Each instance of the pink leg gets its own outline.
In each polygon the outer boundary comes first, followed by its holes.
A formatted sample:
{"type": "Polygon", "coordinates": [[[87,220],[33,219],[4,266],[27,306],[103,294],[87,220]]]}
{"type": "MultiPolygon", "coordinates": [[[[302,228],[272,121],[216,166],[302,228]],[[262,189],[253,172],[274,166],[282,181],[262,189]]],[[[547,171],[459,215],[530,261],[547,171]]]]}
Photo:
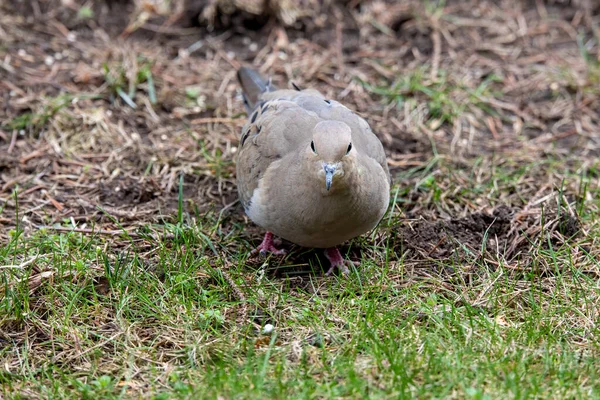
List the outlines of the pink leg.
{"type": "Polygon", "coordinates": [[[251,251],[250,255],[253,256],[257,254],[264,256],[268,253],[272,253],[278,255],[282,255],[286,254],[286,250],[282,249],[277,249],[274,244],[273,234],[270,232],[266,232],[263,240],[261,244],[255,249],[251,251]]]}
{"type": "Polygon", "coordinates": [[[344,259],[338,249],[334,247],[325,249],[325,254],[326,258],[330,261],[330,267],[326,274],[327,275],[332,274],[335,268],[339,269],[343,275],[348,275],[349,273],[348,265],[355,265],[352,261],[344,259]]]}

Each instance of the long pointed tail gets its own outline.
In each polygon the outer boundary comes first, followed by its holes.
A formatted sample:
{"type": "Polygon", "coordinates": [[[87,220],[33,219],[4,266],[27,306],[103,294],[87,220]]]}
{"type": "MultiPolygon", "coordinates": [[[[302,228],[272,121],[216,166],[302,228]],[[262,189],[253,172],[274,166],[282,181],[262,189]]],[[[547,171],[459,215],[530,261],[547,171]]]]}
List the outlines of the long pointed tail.
{"type": "Polygon", "coordinates": [[[246,67],[242,67],[238,70],[237,75],[238,79],[242,87],[244,99],[247,111],[253,110],[257,103],[262,93],[274,90],[275,88],[271,85],[270,81],[261,76],[257,71],[246,67]]]}

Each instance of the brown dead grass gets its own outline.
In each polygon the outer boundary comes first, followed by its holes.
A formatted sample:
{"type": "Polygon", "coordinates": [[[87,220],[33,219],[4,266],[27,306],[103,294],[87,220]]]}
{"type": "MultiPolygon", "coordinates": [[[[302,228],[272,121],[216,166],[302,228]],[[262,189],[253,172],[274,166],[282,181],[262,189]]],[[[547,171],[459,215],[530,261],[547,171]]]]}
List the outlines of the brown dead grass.
{"type": "MultiPolygon", "coordinates": [[[[456,258],[463,265],[462,276],[470,276],[469,261],[483,258],[489,266],[503,259],[516,274],[528,269],[548,232],[558,246],[578,234],[589,248],[575,247],[573,258],[599,255],[598,238],[586,238],[587,226],[579,222],[572,207],[580,190],[575,183],[546,170],[542,163],[556,158],[573,172],[597,168],[600,155],[600,30],[600,8],[589,1],[513,1],[448,1],[442,10],[428,7],[421,2],[350,1],[345,7],[337,3],[306,13],[299,11],[285,24],[279,15],[257,17],[245,8],[213,9],[211,24],[151,8],[144,9],[144,2],[96,4],[92,21],[76,16],[83,2],[32,1],[28,8],[15,1],[0,5],[0,125],[0,242],[8,242],[9,231],[17,226],[17,215],[27,236],[45,226],[60,231],[65,221],[77,224],[81,233],[101,230],[112,246],[126,248],[131,242],[119,237],[122,228],[130,232],[150,265],[155,261],[154,249],[135,229],[164,219],[171,220],[176,213],[179,177],[183,174],[186,211],[223,212],[222,230],[232,229],[233,224],[248,225],[240,238],[257,242],[260,231],[250,225],[237,204],[233,160],[244,115],[235,73],[240,64],[250,64],[269,74],[283,87],[289,79],[303,87],[312,86],[352,107],[366,117],[383,142],[397,186],[408,189],[392,214],[404,225],[392,226],[376,237],[376,245],[389,244],[395,251],[391,271],[401,286],[412,278],[394,268],[400,258],[415,276],[446,277],[457,271],[435,271],[436,261],[456,258]],[[486,185],[495,169],[516,169],[526,164],[538,167],[495,192],[461,194],[461,188],[486,185]],[[402,178],[413,169],[425,169],[437,157],[432,173],[439,192],[419,190],[421,177],[402,178]],[[373,88],[388,88],[401,79],[421,73],[420,87],[404,86],[394,93],[382,94],[373,88]],[[126,92],[135,81],[135,109],[123,102],[110,79],[118,79],[126,92]],[[149,82],[137,82],[140,71],[147,67],[152,73],[157,101],[152,105],[149,82]],[[441,95],[443,107],[460,109],[445,120],[431,111],[441,95]],[[456,243],[467,242],[468,258],[456,243]],[[405,101],[399,108],[395,102],[400,95],[405,101]],[[29,125],[18,124],[28,114],[29,125]]],[[[182,345],[156,336],[151,328],[133,326],[130,335],[144,343],[159,343],[158,350],[167,360],[182,345]]],[[[291,261],[300,267],[282,270],[293,290],[324,290],[293,274],[306,272],[306,256],[301,254],[291,261]]],[[[221,264],[232,289],[231,297],[244,303],[244,293],[226,273],[230,261],[224,252],[211,260],[221,264]]],[[[58,362],[69,362],[78,349],[69,345],[58,362]]],[[[123,332],[98,315],[109,335],[123,332]]],[[[251,311],[243,308],[231,314],[245,321],[251,311]]],[[[361,250],[376,260],[382,255],[364,246],[361,250]]],[[[240,250],[240,243],[228,243],[231,252],[240,250]]],[[[539,272],[551,273],[551,266],[545,266],[539,272]]]]}
{"type": "MultiPolygon", "coordinates": [[[[192,27],[176,13],[193,8],[191,3],[178,3],[175,12],[143,3],[94,5],[94,19],[86,20],[77,15],[82,5],[32,2],[30,8],[18,3],[3,5],[2,23],[4,40],[0,82],[5,89],[4,122],[0,137],[0,200],[6,204],[1,221],[7,231],[15,226],[16,206],[12,193],[18,188],[19,214],[27,231],[58,224],[67,219],[87,228],[92,221],[109,231],[116,228],[105,212],[121,219],[124,228],[139,226],[172,214],[177,204],[178,176],[184,175],[184,197],[201,211],[224,208],[233,221],[244,221],[236,201],[232,161],[243,116],[234,70],[247,62],[272,75],[279,85],[291,79],[301,86],[313,86],[347,104],[366,116],[384,143],[393,174],[426,166],[434,151],[461,169],[477,156],[492,157],[491,169],[509,158],[516,165],[559,156],[583,171],[597,164],[600,146],[598,30],[598,10],[588,2],[469,2],[448,2],[443,8],[416,2],[397,4],[374,1],[312,8],[310,19],[302,11],[288,29],[267,18],[252,30],[225,24],[247,24],[257,18],[250,4],[242,2],[225,12],[217,6],[210,34],[199,19],[192,27]],[[129,107],[117,93],[118,88],[133,95],[136,107],[129,107]],[[154,89],[139,74],[150,70],[154,89]]],[[[425,199],[415,190],[404,214],[429,218],[460,217],[501,204],[513,207],[517,217],[532,212],[528,204],[556,192],[562,177],[548,177],[541,173],[523,178],[516,196],[502,199],[480,198],[469,204],[453,199],[452,189],[441,179],[442,215],[431,197],[425,199]]],[[[530,226],[510,230],[515,240],[530,226]]],[[[476,182],[490,178],[482,169],[476,172],[476,182]]],[[[468,186],[473,176],[459,177],[468,186]]]]}
{"type": "Polygon", "coordinates": [[[16,185],[20,186],[22,210],[30,209],[30,223],[52,224],[66,217],[88,216],[98,204],[143,211],[174,199],[177,175],[186,174],[186,196],[202,204],[213,202],[224,206],[235,200],[232,159],[242,121],[234,68],[248,61],[274,76],[279,83],[292,79],[302,86],[314,86],[366,115],[387,148],[393,172],[424,164],[434,142],[436,150],[458,159],[492,152],[498,157],[532,159],[577,153],[583,163],[593,163],[600,147],[598,105],[593,65],[598,62],[598,32],[593,28],[597,10],[588,5],[551,2],[531,6],[509,1],[494,6],[492,2],[448,3],[443,10],[428,9],[418,2],[390,6],[382,2],[354,2],[356,8],[348,10],[333,6],[320,25],[298,22],[307,32],[270,25],[258,31],[222,31],[207,35],[201,27],[159,35],[140,26],[126,42],[110,36],[119,26],[124,30],[123,11],[133,11],[133,5],[97,6],[97,22],[77,19],[77,3],[63,8],[33,1],[32,14],[18,14],[18,6],[5,5],[2,24],[6,39],[1,80],[5,90],[4,124],[1,140],[2,183],[0,196],[7,201],[16,185]],[[449,102],[461,105],[491,73],[501,81],[490,83],[490,90],[478,95],[477,104],[444,124],[427,113],[428,95],[407,90],[402,95],[417,102],[415,107],[383,106],[380,97],[370,93],[356,79],[375,85],[388,85],[400,77],[414,73],[422,64],[431,66],[423,80],[436,82],[442,70],[449,86],[464,88],[458,93],[448,92],[449,102]],[[151,105],[145,84],[137,86],[135,110],[120,101],[104,78],[103,65],[114,75],[123,73],[125,90],[135,80],[141,64],[148,64],[155,80],[157,104],[151,105]],[[26,131],[10,130],[12,120],[30,112],[36,122],[26,131]],[[582,59],[577,36],[589,52],[590,63],[582,59]],[[70,93],[59,109],[55,106],[59,93],[70,93]],[[127,184],[131,193],[117,192],[122,182],[127,184]],[[186,97],[186,88],[192,87],[195,98],[186,97]]]}
{"type": "MultiPolygon", "coordinates": [[[[266,17],[252,30],[231,26],[256,20],[258,12],[244,1],[231,9],[217,1],[210,34],[202,24],[202,11],[193,3],[174,3],[175,9],[162,9],[159,3],[95,4],[93,20],[79,18],[80,3],[61,6],[54,2],[5,5],[1,19],[5,40],[0,82],[5,89],[4,127],[0,135],[0,198],[6,205],[1,221],[8,230],[15,225],[15,203],[11,193],[18,187],[20,215],[26,229],[33,230],[69,219],[86,229],[91,220],[110,230],[115,228],[104,212],[122,219],[125,227],[142,225],[172,213],[177,203],[178,177],[184,175],[184,196],[202,211],[225,207],[234,220],[243,220],[236,201],[232,161],[243,119],[234,70],[247,62],[272,75],[280,85],[291,79],[301,86],[313,86],[346,103],[366,116],[384,143],[393,174],[425,166],[434,152],[448,156],[459,168],[475,157],[490,154],[499,166],[506,157],[516,164],[556,157],[573,160],[582,171],[596,164],[600,154],[598,82],[599,76],[597,9],[588,2],[539,2],[530,5],[522,2],[448,2],[443,9],[419,2],[396,4],[377,1],[318,7],[300,2],[297,20],[286,29],[266,17]],[[152,105],[149,84],[138,77],[146,69],[152,73],[156,102],[152,105]],[[118,97],[117,87],[134,94],[135,110],[118,97]],[[193,23],[180,17],[195,11],[200,18],[193,23]],[[389,89],[404,79],[412,82],[389,89]],[[442,115],[432,113],[437,104],[442,115]],[[30,118],[26,126],[18,122],[30,118]]],[[[515,211],[555,191],[561,179],[548,180],[542,176],[528,176],[513,199],[480,199],[466,208],[460,201],[453,205],[451,194],[443,196],[445,216],[458,217],[500,204],[516,207],[515,211]]],[[[431,199],[423,199],[416,191],[406,215],[439,217],[431,199]]],[[[489,175],[478,173],[478,181],[489,175]]]]}

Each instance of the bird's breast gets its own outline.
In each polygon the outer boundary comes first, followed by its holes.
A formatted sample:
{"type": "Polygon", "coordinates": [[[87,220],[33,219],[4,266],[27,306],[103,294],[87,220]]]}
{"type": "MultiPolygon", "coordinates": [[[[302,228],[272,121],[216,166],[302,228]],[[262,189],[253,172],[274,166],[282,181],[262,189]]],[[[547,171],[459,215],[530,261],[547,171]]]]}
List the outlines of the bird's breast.
{"type": "Polygon", "coordinates": [[[280,237],[302,246],[322,248],[333,247],[368,231],[376,226],[386,211],[389,200],[389,187],[383,179],[380,185],[358,185],[345,190],[335,190],[330,193],[325,193],[319,188],[313,187],[314,182],[289,182],[275,187],[259,186],[254,192],[252,198],[246,211],[249,217],[258,225],[280,237]]]}

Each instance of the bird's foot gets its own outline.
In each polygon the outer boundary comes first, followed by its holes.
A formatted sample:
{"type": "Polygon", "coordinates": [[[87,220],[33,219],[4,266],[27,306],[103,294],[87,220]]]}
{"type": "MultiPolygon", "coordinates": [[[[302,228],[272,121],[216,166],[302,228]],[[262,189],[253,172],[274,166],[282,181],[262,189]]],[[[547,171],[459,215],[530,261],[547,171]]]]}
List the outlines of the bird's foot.
{"type": "Polygon", "coordinates": [[[264,257],[267,253],[271,253],[277,255],[284,255],[288,252],[283,249],[279,249],[275,247],[275,241],[272,232],[266,232],[263,240],[261,244],[255,249],[251,251],[250,256],[254,256],[258,254],[264,257]]]}
{"type": "Polygon", "coordinates": [[[325,254],[326,258],[330,261],[330,267],[326,274],[327,276],[331,275],[337,267],[343,275],[346,276],[350,273],[349,266],[354,266],[357,264],[350,260],[344,259],[338,249],[334,247],[325,249],[325,254]]]}

